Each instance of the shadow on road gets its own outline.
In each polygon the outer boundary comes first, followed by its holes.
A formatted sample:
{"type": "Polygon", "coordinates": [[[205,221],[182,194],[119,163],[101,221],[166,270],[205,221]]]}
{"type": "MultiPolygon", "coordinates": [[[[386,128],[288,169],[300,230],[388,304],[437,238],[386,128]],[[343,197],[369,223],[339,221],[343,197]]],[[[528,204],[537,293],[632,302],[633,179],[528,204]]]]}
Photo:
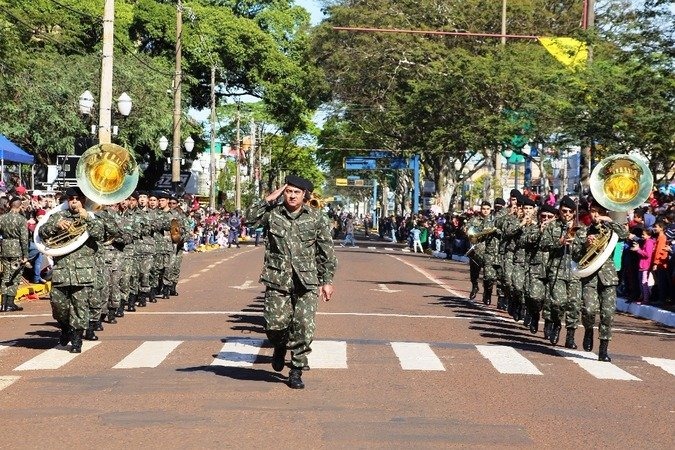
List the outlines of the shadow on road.
{"type": "Polygon", "coordinates": [[[26,332],[23,338],[14,339],[0,342],[2,344],[31,349],[44,350],[52,348],[56,345],[60,334],[60,331],[56,322],[47,322],[43,323],[36,323],[29,325],[32,327],[41,327],[42,329],[26,332]],[[51,327],[54,329],[45,328],[43,327],[51,327]]]}
{"type": "Polygon", "coordinates": [[[257,333],[265,334],[265,321],[262,315],[264,308],[264,297],[259,296],[255,298],[255,301],[242,310],[243,314],[232,314],[226,322],[233,324],[230,328],[234,331],[257,333]],[[253,314],[245,314],[247,312],[253,314]]]}
{"type": "Polygon", "coordinates": [[[287,383],[287,377],[275,372],[245,367],[204,366],[196,366],[194,367],[180,368],[175,371],[180,372],[188,373],[195,372],[210,372],[216,375],[239,380],[243,380],[260,381],[272,383],[287,383]]]}

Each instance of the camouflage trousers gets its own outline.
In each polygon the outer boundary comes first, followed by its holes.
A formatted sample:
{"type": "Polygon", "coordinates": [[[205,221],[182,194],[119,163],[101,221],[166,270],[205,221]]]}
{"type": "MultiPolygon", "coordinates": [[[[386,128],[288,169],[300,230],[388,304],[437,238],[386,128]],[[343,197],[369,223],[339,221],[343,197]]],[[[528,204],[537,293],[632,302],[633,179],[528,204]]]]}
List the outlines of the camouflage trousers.
{"type": "Polygon", "coordinates": [[[108,280],[108,269],[102,258],[97,258],[97,267],[94,268],[95,272],[95,278],[87,304],[88,304],[90,320],[95,321],[99,319],[106,304],[107,296],[106,292],[108,280]]]}
{"type": "Polygon", "coordinates": [[[121,266],[122,270],[122,274],[120,282],[120,297],[122,301],[127,301],[130,294],[137,294],[138,285],[137,278],[138,269],[137,262],[131,254],[124,252],[122,256],[123,262],[121,266]]]}
{"type": "Polygon", "coordinates": [[[82,286],[56,285],[52,287],[51,296],[52,317],[59,323],[60,328],[70,325],[74,330],[83,330],[87,328],[90,319],[89,308],[89,299],[92,293],[92,286],[82,286]]]}
{"type": "Polygon", "coordinates": [[[163,252],[158,252],[153,259],[153,264],[150,273],[150,278],[149,282],[151,287],[155,287],[159,286],[159,282],[163,280],[165,269],[169,263],[169,253],[163,252]]]}
{"type": "Polygon", "coordinates": [[[473,259],[469,259],[469,270],[470,280],[472,284],[478,284],[481,269],[481,265],[473,259]]]}
{"type": "Polygon", "coordinates": [[[522,305],[524,300],[524,293],[526,282],[527,275],[528,275],[525,264],[521,263],[513,263],[512,269],[510,273],[511,299],[517,305],[522,305]]]}
{"type": "Polygon", "coordinates": [[[137,288],[139,293],[149,293],[151,286],[150,280],[150,276],[152,269],[155,263],[153,254],[139,254],[134,257],[137,261],[138,266],[137,279],[138,286],[137,288]]]}
{"type": "Polygon", "coordinates": [[[583,298],[582,319],[582,323],[585,328],[590,328],[594,326],[596,314],[599,310],[600,319],[599,328],[599,340],[611,340],[612,334],[612,328],[616,307],[616,285],[605,286],[598,282],[598,276],[592,276],[582,281],[582,292],[583,298]]]}
{"type": "Polygon", "coordinates": [[[105,277],[105,282],[101,292],[101,296],[103,300],[101,313],[106,313],[110,310],[114,310],[118,308],[122,305],[121,285],[124,274],[122,259],[122,252],[111,253],[106,259],[104,271],[105,277]]]}
{"type": "Polygon", "coordinates": [[[560,279],[556,279],[550,283],[549,289],[550,303],[550,320],[556,323],[562,322],[564,315],[566,328],[572,328],[576,329],[579,323],[581,307],[581,283],[579,279],[564,280],[560,279]]]}
{"type": "Polygon", "coordinates": [[[182,263],[183,251],[181,247],[176,250],[176,246],[174,243],[174,247],[169,255],[169,262],[165,270],[164,275],[164,283],[168,285],[170,284],[177,283],[179,278],[181,263],[182,263]]]}
{"type": "Polygon", "coordinates": [[[2,267],[1,284],[1,291],[2,295],[7,295],[13,298],[16,297],[18,287],[20,283],[23,270],[22,268],[17,268],[20,263],[20,258],[2,258],[0,261],[2,267]]]}
{"type": "Polygon", "coordinates": [[[511,279],[511,275],[513,272],[514,267],[513,264],[513,253],[507,253],[502,256],[502,284],[508,296],[512,290],[511,279]]]}
{"type": "MultiPolygon", "coordinates": [[[[281,330],[288,330],[288,340],[287,347],[291,352],[291,362],[293,367],[303,367],[308,365],[308,356],[310,352],[315,329],[315,317],[318,301],[318,289],[306,290],[302,288],[290,293],[273,289],[268,287],[265,293],[264,316],[266,323],[266,331],[281,330]]],[[[272,342],[274,346],[278,342],[272,342]]]]}
{"type": "Polygon", "coordinates": [[[530,271],[526,285],[525,292],[525,300],[527,308],[531,315],[535,312],[543,310],[543,316],[545,319],[550,320],[550,304],[545,307],[546,303],[551,303],[546,301],[546,287],[545,280],[538,277],[530,271]]]}

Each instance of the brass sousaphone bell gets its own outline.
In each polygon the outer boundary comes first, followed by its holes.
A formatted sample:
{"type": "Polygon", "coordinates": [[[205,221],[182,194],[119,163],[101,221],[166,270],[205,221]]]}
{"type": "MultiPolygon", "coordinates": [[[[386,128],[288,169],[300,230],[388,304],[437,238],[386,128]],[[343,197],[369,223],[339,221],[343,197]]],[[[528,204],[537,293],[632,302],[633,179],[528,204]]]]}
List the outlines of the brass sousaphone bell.
{"type": "MultiPolygon", "coordinates": [[[[653,187],[653,175],[645,163],[640,159],[631,155],[623,154],[618,154],[606,158],[599,162],[591,173],[590,182],[590,190],[595,200],[601,205],[616,216],[636,208],[647,200],[653,187]]],[[[600,233],[596,238],[593,244],[579,262],[574,272],[578,277],[583,278],[595,273],[613,253],[619,237],[606,226],[600,224],[600,233]]]]}
{"type": "MultiPolygon", "coordinates": [[[[85,151],[79,160],[76,169],[77,185],[91,203],[102,205],[109,205],[117,203],[129,197],[136,188],[139,176],[138,167],[131,153],[123,147],[110,143],[96,145],[85,151]]],[[[58,235],[44,241],[39,237],[39,231],[41,224],[45,223],[52,214],[59,211],[66,211],[69,203],[65,202],[60,205],[48,211],[43,220],[36,225],[34,232],[34,241],[39,251],[51,256],[58,256],[68,254],[83,245],[89,237],[85,224],[81,221],[58,235]]],[[[92,209],[92,205],[88,201],[84,208],[92,209]]],[[[89,210],[89,215],[93,217],[93,212],[89,210]]]]}

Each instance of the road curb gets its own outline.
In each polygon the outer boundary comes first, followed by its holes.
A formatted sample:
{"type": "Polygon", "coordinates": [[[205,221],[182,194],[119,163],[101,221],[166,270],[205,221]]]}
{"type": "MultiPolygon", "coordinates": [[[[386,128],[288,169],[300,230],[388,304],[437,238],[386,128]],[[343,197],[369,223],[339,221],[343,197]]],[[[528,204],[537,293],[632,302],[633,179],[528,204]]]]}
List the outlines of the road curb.
{"type": "Polygon", "coordinates": [[[671,327],[675,327],[675,313],[670,311],[658,308],[654,306],[629,302],[624,298],[618,296],[616,307],[617,311],[621,311],[640,318],[648,319],[663,325],[671,327]]]}

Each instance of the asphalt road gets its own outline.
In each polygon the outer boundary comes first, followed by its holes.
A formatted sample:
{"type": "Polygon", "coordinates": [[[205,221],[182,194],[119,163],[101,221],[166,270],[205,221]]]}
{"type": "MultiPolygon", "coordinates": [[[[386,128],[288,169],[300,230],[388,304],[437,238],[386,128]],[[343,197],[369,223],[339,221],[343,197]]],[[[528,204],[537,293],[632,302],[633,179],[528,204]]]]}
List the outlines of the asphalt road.
{"type": "Polygon", "coordinates": [[[262,287],[257,283],[264,249],[246,246],[185,256],[179,295],[127,314],[117,325],[106,325],[97,342],[86,344],[84,353],[76,356],[57,346],[57,333],[47,301],[27,303],[23,312],[0,315],[0,402],[3,431],[0,435],[0,448],[139,448],[339,448],[562,447],[673,448],[675,426],[675,332],[628,316],[617,316],[610,352],[612,363],[598,363],[595,355],[565,352],[544,342],[541,332],[535,336],[501,312],[466,300],[469,285],[467,265],[402,252],[397,248],[337,248],[339,263],[334,300],[320,304],[311,370],[303,374],[306,390],[290,390],[286,384],[287,368],[279,375],[270,368],[272,350],[263,338],[262,287]]]}

